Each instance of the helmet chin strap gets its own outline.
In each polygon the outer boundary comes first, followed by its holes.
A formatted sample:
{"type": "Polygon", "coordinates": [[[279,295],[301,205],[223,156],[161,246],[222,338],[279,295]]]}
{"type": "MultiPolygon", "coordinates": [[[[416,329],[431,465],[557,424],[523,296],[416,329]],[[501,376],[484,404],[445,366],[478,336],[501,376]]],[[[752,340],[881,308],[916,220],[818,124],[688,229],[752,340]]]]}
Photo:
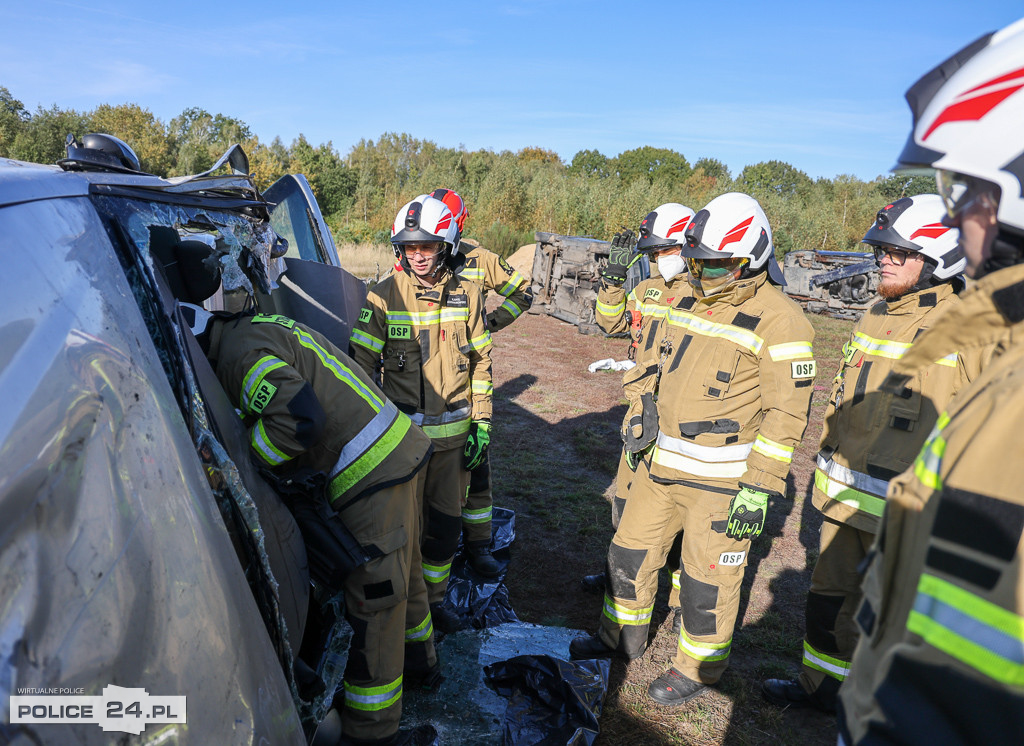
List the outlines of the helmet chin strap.
{"type": "Polygon", "coordinates": [[[1024,262],[1024,238],[1018,234],[1011,233],[1000,227],[992,246],[991,255],[983,264],[980,272],[976,274],[975,279],[999,270],[1007,268],[1024,262]]]}

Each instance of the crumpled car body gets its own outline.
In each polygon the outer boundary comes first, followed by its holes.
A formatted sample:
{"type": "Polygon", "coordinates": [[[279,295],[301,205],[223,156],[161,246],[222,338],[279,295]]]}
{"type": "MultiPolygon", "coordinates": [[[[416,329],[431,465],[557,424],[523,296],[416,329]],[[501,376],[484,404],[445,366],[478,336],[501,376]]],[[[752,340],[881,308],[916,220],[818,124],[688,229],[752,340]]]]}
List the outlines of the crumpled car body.
{"type": "Polygon", "coordinates": [[[261,296],[261,311],[311,317],[347,346],[346,326],[363,302],[364,285],[344,271],[305,179],[290,176],[261,196],[245,173],[169,180],[143,175],[79,172],[0,159],[0,253],[4,267],[0,316],[0,741],[39,744],[107,744],[123,738],[94,724],[12,724],[9,698],[27,690],[66,690],[98,697],[106,686],[144,688],[150,696],[186,696],[186,723],[151,723],[132,743],[227,744],[244,743],[305,744],[311,712],[296,692],[291,666],[301,641],[310,593],[302,539],[281,501],[247,462],[240,421],[174,311],[174,303],[147,249],[154,227],[171,227],[183,236],[199,237],[225,250],[221,303],[240,293],[261,296]],[[266,286],[253,286],[256,270],[266,270],[266,286]]]}

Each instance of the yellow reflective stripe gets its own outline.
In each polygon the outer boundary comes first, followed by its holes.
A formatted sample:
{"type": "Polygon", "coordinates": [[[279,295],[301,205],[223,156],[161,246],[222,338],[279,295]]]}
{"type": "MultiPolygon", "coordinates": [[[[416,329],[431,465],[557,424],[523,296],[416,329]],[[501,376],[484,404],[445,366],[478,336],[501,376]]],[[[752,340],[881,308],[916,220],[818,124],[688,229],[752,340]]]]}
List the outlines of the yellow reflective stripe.
{"type": "Polygon", "coordinates": [[[459,322],[469,322],[469,312],[468,308],[446,308],[441,309],[440,316],[440,323],[459,322]]]}
{"type": "Polygon", "coordinates": [[[768,351],[771,360],[775,362],[785,361],[802,358],[808,358],[813,357],[812,343],[808,341],[799,341],[769,346],[768,351]]]}
{"type": "Polygon", "coordinates": [[[935,364],[944,366],[949,367],[956,367],[957,363],[958,353],[953,353],[935,361],[935,364]]]}
{"type": "Polygon", "coordinates": [[[772,459],[785,463],[791,463],[794,450],[795,449],[769,439],[759,434],[753,443],[752,450],[772,459]]]}
{"type": "Polygon", "coordinates": [[[681,590],[680,579],[680,572],[681,571],[677,570],[671,573],[671,581],[673,589],[677,590],[681,590]]]}
{"type": "Polygon", "coordinates": [[[652,462],[666,467],[697,476],[716,478],[739,478],[746,472],[746,461],[715,463],[708,463],[675,453],[656,446],[652,456],[652,462]]]}
{"type": "Polygon", "coordinates": [[[378,711],[383,710],[399,702],[402,696],[402,675],[394,681],[381,686],[373,687],[359,687],[344,680],[345,700],[345,707],[363,711],[378,711]]]}
{"type": "Polygon", "coordinates": [[[668,306],[654,303],[648,303],[642,302],[637,304],[637,308],[640,312],[642,316],[650,316],[653,318],[663,318],[667,316],[670,310],[668,306]]]}
{"type": "Polygon", "coordinates": [[[375,469],[391,452],[397,448],[412,425],[411,420],[406,416],[399,415],[394,423],[380,439],[330,482],[329,487],[329,494],[332,501],[345,493],[375,469]]]}
{"type": "Polygon", "coordinates": [[[712,322],[698,317],[693,314],[677,309],[670,309],[668,316],[668,324],[682,327],[694,333],[709,337],[727,339],[755,354],[759,354],[764,344],[764,340],[748,330],[728,324],[712,322]]]}
{"type": "Polygon", "coordinates": [[[914,463],[914,474],[922,484],[934,490],[942,490],[942,481],[939,473],[946,446],[946,441],[940,434],[949,421],[949,414],[943,413],[937,422],[914,463]]]}
{"type": "Polygon", "coordinates": [[[401,311],[386,311],[386,322],[390,324],[394,323],[405,324],[430,325],[439,323],[441,318],[441,308],[423,312],[401,311]]]}
{"type": "Polygon", "coordinates": [[[480,268],[468,268],[464,267],[456,274],[461,278],[478,283],[483,281],[485,277],[484,269],[480,268]]]}
{"type": "Polygon", "coordinates": [[[606,316],[618,316],[624,312],[626,303],[623,301],[615,305],[610,305],[603,303],[599,298],[596,302],[596,309],[597,313],[606,316]]]}
{"type": "Polygon", "coordinates": [[[923,573],[918,584],[918,594],[907,621],[907,629],[920,636],[930,645],[995,680],[1005,684],[1018,687],[1024,685],[1024,618],[949,582],[923,573]]]}
{"type": "Polygon", "coordinates": [[[271,466],[277,466],[292,458],[276,447],[270,440],[265,430],[262,419],[251,428],[250,435],[250,442],[253,448],[264,461],[271,466]]]}
{"type": "Polygon", "coordinates": [[[850,670],[850,662],[827,655],[815,649],[805,640],[804,644],[803,665],[822,672],[831,677],[841,682],[845,680],[850,670]]]}
{"type": "Polygon", "coordinates": [[[423,432],[429,437],[433,439],[439,439],[456,436],[468,432],[472,421],[468,418],[463,420],[454,422],[431,425],[421,425],[423,432]]]}
{"type": "Polygon", "coordinates": [[[832,479],[819,469],[816,468],[814,478],[815,486],[830,498],[850,507],[880,517],[884,514],[885,500],[876,496],[860,491],[842,483],[832,479]]]}
{"type": "Polygon", "coordinates": [[[525,277],[521,275],[518,271],[513,270],[513,274],[507,282],[497,292],[501,295],[506,297],[510,295],[522,284],[526,282],[525,277]]]}
{"type": "Polygon", "coordinates": [[[853,347],[860,350],[866,354],[893,359],[901,359],[911,347],[913,343],[892,342],[873,338],[861,332],[856,332],[852,343],[853,347]]]}
{"type": "Polygon", "coordinates": [[[604,615],[617,624],[633,626],[640,626],[649,624],[653,611],[653,605],[639,609],[630,609],[615,603],[613,599],[606,594],[604,598],[604,615]]]}
{"type": "Polygon", "coordinates": [[[356,393],[377,413],[383,408],[383,401],[347,366],[317,343],[315,339],[302,329],[297,327],[292,329],[293,335],[297,337],[300,345],[316,354],[321,364],[331,372],[337,379],[346,384],[356,393]]]}
{"type": "Polygon", "coordinates": [[[679,649],[689,656],[697,660],[709,662],[724,660],[730,655],[731,639],[723,643],[696,642],[686,635],[685,630],[681,630],[678,643],[679,649]]]}
{"type": "Polygon", "coordinates": [[[463,523],[479,524],[486,523],[492,520],[492,507],[482,508],[483,509],[471,510],[463,508],[461,515],[463,523]]]}
{"type": "Polygon", "coordinates": [[[493,392],[493,383],[490,381],[485,381],[471,380],[471,390],[474,394],[478,394],[490,396],[493,392]]]}
{"type": "Polygon", "coordinates": [[[469,341],[469,347],[478,351],[482,350],[491,345],[491,337],[490,333],[485,331],[483,335],[477,337],[469,341]]]}
{"type": "Polygon", "coordinates": [[[523,311],[515,302],[510,299],[507,299],[499,306],[511,314],[514,319],[519,317],[523,311]]]}
{"type": "Polygon", "coordinates": [[[440,565],[432,565],[424,561],[421,563],[424,580],[429,583],[441,583],[447,580],[450,574],[451,562],[440,565]]]}
{"type": "Polygon", "coordinates": [[[384,341],[357,329],[353,331],[350,337],[350,342],[357,344],[375,353],[380,353],[384,347],[384,341]]]}
{"type": "Polygon", "coordinates": [[[267,374],[274,370],[278,369],[287,365],[283,360],[274,356],[263,356],[250,369],[243,378],[242,387],[240,394],[240,409],[244,412],[252,414],[251,399],[267,374]]]}
{"type": "Polygon", "coordinates": [[[405,631],[405,639],[406,643],[412,643],[425,641],[430,638],[433,631],[432,622],[432,618],[429,611],[424,621],[415,627],[405,631]]]}

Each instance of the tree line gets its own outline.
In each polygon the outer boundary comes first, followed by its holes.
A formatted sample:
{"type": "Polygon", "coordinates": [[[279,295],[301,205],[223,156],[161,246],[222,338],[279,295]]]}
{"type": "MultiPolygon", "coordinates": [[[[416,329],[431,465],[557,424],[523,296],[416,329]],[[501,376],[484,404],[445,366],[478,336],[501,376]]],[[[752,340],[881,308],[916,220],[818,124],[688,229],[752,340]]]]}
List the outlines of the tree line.
{"type": "Polygon", "coordinates": [[[775,160],[748,165],[734,177],[721,161],[707,157],[690,162],[681,152],[643,145],[610,158],[593,149],[580,150],[567,164],[554,151],[530,146],[515,152],[442,147],[406,134],[391,133],[360,141],[342,156],[330,141],[314,146],[302,134],[287,147],[278,136],[265,143],[240,119],[191,107],[166,124],[136,104],[101,105],[86,113],[54,106],[31,112],[5,88],[0,85],[0,157],[52,164],[64,155],[65,135],[104,132],[120,137],[136,151],[143,170],[162,176],[193,174],[209,168],[233,143],[242,144],[258,187],[264,189],[285,173],[304,173],[308,179],[337,242],[387,242],[394,214],[410,198],[441,186],[459,191],[470,209],[465,233],[505,256],[533,238],[534,230],[608,238],[623,226],[636,228],[647,211],[670,200],[699,209],[717,195],[730,191],[743,191],[759,199],[772,225],[777,255],[800,249],[855,250],[879,208],[900,197],[935,191],[931,178],[892,175],[867,182],[850,175],[814,179],[788,163],[775,160]]]}

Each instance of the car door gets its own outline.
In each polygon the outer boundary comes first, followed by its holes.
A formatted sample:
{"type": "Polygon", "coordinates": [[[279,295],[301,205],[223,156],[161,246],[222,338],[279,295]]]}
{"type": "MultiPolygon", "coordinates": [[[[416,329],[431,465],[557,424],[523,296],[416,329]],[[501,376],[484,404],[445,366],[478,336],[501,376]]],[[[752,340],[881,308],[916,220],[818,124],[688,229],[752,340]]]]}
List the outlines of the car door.
{"type": "Polygon", "coordinates": [[[348,350],[351,330],[366,297],[366,284],[342,267],[334,242],[307,180],[302,174],[282,176],[263,195],[271,204],[271,224],[275,231],[288,241],[288,249],[281,261],[284,267],[269,298],[261,298],[273,311],[295,319],[319,331],[342,350],[348,350]]]}

